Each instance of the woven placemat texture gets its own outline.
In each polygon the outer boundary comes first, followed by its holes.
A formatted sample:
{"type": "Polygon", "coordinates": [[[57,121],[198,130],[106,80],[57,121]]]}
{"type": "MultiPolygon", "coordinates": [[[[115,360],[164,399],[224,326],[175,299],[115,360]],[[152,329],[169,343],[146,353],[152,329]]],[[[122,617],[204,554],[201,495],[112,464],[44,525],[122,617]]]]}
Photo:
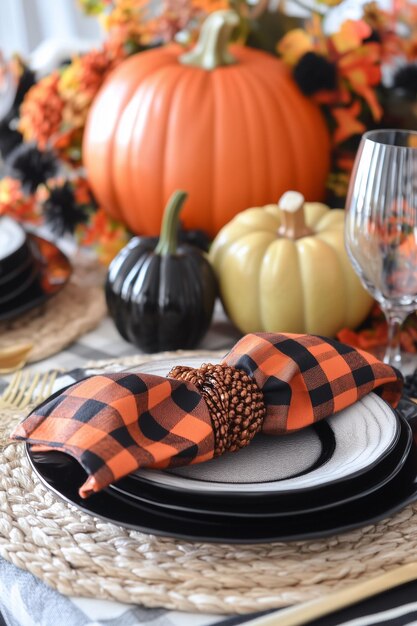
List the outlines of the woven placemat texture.
{"type": "MultiPolygon", "coordinates": [[[[414,560],[417,549],[417,505],[409,506],[394,516],[374,525],[322,540],[273,543],[258,545],[235,545],[199,543],[147,535],[98,520],[61,501],[41,484],[30,467],[21,444],[6,445],[0,456],[0,555],[20,568],[26,569],[63,594],[113,600],[178,610],[211,613],[242,613],[294,604],[372,577],[397,566],[414,560]]],[[[23,416],[3,409],[0,418],[8,423],[8,429],[23,416]]],[[[142,356],[124,361],[130,366],[139,364],[150,358],[142,356]]],[[[101,367],[111,368],[110,362],[100,362],[101,367]]]]}
{"type": "Polygon", "coordinates": [[[106,307],[103,286],[103,278],[98,263],[93,261],[87,264],[75,263],[72,275],[67,285],[55,296],[42,305],[13,320],[0,323],[0,348],[27,343],[35,343],[27,362],[36,362],[57,353],[81,336],[96,327],[106,313],[106,307]]]}

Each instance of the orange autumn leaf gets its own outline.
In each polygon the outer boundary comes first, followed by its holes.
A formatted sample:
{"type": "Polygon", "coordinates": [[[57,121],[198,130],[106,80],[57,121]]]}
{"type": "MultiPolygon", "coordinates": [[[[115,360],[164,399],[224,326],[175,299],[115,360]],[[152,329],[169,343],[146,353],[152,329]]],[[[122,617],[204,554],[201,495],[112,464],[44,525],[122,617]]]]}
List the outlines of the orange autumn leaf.
{"type": "Polygon", "coordinates": [[[116,255],[126,244],[129,238],[128,233],[122,224],[110,218],[101,207],[93,215],[88,225],[80,224],[77,229],[77,238],[80,244],[93,247],[101,263],[107,266],[116,255]]]}
{"type": "Polygon", "coordinates": [[[379,120],[382,116],[382,108],[378,101],[375,91],[371,87],[378,85],[381,81],[380,54],[380,46],[377,44],[369,44],[361,47],[345,55],[339,60],[339,69],[340,75],[348,81],[351,89],[364,98],[368,105],[375,120],[379,120]]]}
{"type": "Polygon", "coordinates": [[[355,101],[350,107],[335,107],[332,112],[334,118],[337,124],[337,127],[332,138],[336,144],[340,143],[352,136],[356,134],[361,134],[366,130],[366,126],[360,121],[357,118],[361,111],[361,105],[359,101],[355,101]]]}
{"type": "Polygon", "coordinates": [[[340,70],[344,74],[360,69],[362,69],[365,80],[362,81],[370,85],[376,85],[380,83],[381,79],[381,72],[380,68],[381,56],[381,52],[380,45],[376,43],[369,43],[359,47],[352,51],[350,51],[340,58],[339,63],[340,70]]]}
{"type": "Polygon", "coordinates": [[[367,103],[371,111],[372,116],[375,121],[381,120],[383,113],[382,107],[378,101],[377,97],[374,91],[369,87],[365,85],[360,87],[360,84],[356,83],[355,91],[362,96],[367,103]]]}
{"type": "Polygon", "coordinates": [[[341,342],[356,348],[359,348],[359,334],[354,331],[348,328],[342,328],[337,334],[337,339],[341,342]]]}
{"type": "Polygon", "coordinates": [[[347,328],[342,329],[337,335],[338,340],[353,347],[365,350],[369,350],[386,344],[387,338],[387,327],[385,323],[381,323],[375,328],[367,329],[357,332],[347,328]]]}

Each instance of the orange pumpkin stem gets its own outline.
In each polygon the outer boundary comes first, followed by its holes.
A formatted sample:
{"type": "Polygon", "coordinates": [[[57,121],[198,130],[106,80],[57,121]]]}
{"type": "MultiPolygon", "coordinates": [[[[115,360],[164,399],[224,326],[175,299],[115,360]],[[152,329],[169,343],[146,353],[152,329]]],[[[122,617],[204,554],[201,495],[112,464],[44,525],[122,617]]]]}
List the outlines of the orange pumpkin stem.
{"type": "Polygon", "coordinates": [[[179,57],[180,64],[198,67],[202,69],[210,71],[222,66],[232,65],[236,63],[236,59],[229,53],[228,48],[233,30],[239,23],[239,17],[233,10],[220,10],[209,15],[203,23],[197,43],[193,49],[179,57]]]}
{"type": "Polygon", "coordinates": [[[278,236],[288,238],[294,240],[307,236],[310,236],[315,232],[306,225],[304,213],[304,197],[300,192],[290,191],[284,194],[279,201],[278,204],[281,214],[281,225],[278,230],[278,236]]]}

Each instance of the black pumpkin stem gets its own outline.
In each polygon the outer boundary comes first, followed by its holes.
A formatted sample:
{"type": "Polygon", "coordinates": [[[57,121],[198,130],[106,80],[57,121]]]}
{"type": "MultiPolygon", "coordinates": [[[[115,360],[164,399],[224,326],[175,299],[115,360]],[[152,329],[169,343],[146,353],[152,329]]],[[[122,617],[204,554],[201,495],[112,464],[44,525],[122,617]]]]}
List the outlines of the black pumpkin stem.
{"type": "Polygon", "coordinates": [[[179,190],[174,192],[169,200],[164,212],[159,240],[155,249],[155,253],[163,256],[172,255],[177,252],[178,242],[178,235],[179,215],[183,205],[188,195],[186,192],[179,190]]]}

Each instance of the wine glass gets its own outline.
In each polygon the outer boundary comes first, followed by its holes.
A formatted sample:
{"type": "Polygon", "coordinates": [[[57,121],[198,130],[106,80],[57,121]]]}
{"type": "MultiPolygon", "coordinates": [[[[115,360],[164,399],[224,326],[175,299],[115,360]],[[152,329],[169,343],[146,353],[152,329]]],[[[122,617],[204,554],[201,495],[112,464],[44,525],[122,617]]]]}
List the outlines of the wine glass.
{"type": "Polygon", "coordinates": [[[388,322],[388,343],[383,361],[401,368],[400,334],[401,328],[406,316],[417,309],[417,132],[391,129],[369,131],[363,135],[356,157],[347,196],[345,226],[345,245],[354,268],[364,286],[380,304],[388,322]]]}

